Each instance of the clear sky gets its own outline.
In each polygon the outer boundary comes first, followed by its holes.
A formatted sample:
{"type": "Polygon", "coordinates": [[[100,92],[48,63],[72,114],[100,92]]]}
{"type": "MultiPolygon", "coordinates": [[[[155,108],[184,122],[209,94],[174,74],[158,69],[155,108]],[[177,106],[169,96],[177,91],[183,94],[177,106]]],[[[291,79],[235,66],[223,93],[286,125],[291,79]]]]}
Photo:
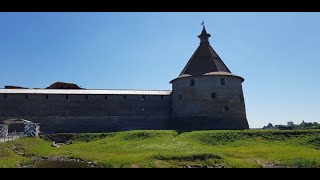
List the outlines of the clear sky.
{"type": "Polygon", "coordinates": [[[172,90],[169,81],[177,77],[199,44],[198,36],[202,30],[201,22],[205,19],[206,31],[211,34],[210,43],[228,67],[232,73],[244,77],[243,87],[248,121],[251,128],[261,127],[269,123],[276,124],[286,124],[287,120],[298,124],[303,120],[309,122],[319,122],[320,104],[320,13],[168,13],[94,13],[0,13],[0,87],[7,85],[14,85],[35,88],[44,88],[57,81],[72,82],[89,89],[131,89],[172,90]]]}

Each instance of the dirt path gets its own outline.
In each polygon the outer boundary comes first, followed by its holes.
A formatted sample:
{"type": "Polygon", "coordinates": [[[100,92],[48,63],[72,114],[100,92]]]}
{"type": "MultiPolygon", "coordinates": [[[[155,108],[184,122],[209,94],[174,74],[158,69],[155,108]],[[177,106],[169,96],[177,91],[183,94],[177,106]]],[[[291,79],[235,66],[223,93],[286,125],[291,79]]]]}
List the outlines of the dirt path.
{"type": "Polygon", "coordinates": [[[291,168],[291,167],[283,165],[282,165],[278,162],[270,162],[260,159],[252,159],[251,161],[256,163],[262,166],[262,168],[291,168]]]}

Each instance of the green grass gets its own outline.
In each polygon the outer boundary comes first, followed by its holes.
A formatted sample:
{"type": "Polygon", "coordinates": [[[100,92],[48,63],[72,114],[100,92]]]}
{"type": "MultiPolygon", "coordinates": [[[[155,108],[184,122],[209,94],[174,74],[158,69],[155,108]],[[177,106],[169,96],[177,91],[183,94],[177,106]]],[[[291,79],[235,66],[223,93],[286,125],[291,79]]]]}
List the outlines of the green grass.
{"type": "Polygon", "coordinates": [[[0,167],[5,168],[13,167],[17,167],[19,163],[20,164],[26,164],[31,163],[31,160],[25,157],[18,155],[15,153],[9,148],[8,147],[6,143],[2,143],[1,145],[0,143],[0,167]]]}
{"type": "Polygon", "coordinates": [[[271,131],[266,130],[224,131],[205,131],[179,132],[168,130],[135,130],[122,132],[106,133],[64,134],[47,136],[40,138],[24,138],[0,144],[0,167],[16,167],[18,163],[23,164],[31,163],[31,159],[26,157],[15,154],[11,149],[14,145],[20,151],[30,156],[46,157],[61,156],[72,158],[78,158],[92,162],[97,161],[101,167],[182,167],[185,165],[205,165],[209,166],[222,165],[226,167],[246,168],[247,167],[272,167],[276,166],[297,167],[320,167],[320,130],[271,131]],[[72,144],[62,146],[58,148],[51,146],[51,140],[56,138],[66,138],[72,140],[72,144]]]}

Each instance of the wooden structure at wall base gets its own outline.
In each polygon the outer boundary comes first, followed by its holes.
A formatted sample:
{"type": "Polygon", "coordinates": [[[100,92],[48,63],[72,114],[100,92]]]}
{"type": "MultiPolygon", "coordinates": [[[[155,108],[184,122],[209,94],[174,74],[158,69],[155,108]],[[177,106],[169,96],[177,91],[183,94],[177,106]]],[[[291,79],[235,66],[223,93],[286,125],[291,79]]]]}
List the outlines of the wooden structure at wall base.
{"type": "Polygon", "coordinates": [[[40,123],[36,123],[23,119],[9,119],[2,122],[4,124],[0,124],[0,137],[7,137],[9,133],[9,128],[10,124],[24,124],[24,136],[31,137],[38,137],[40,132],[40,123]]]}

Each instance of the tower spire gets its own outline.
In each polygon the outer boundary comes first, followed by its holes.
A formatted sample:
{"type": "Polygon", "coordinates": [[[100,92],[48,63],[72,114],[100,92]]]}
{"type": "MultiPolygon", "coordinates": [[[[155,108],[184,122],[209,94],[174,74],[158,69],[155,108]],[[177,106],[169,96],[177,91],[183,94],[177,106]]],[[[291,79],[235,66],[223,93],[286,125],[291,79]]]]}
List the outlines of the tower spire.
{"type": "Polygon", "coordinates": [[[203,27],[203,29],[205,29],[204,20],[203,20],[201,24],[203,27]]]}
{"type": "Polygon", "coordinates": [[[197,37],[200,39],[200,44],[204,43],[209,44],[209,40],[208,40],[211,35],[207,33],[205,27],[204,22],[203,20],[201,24],[203,27],[201,34],[197,37]]]}

